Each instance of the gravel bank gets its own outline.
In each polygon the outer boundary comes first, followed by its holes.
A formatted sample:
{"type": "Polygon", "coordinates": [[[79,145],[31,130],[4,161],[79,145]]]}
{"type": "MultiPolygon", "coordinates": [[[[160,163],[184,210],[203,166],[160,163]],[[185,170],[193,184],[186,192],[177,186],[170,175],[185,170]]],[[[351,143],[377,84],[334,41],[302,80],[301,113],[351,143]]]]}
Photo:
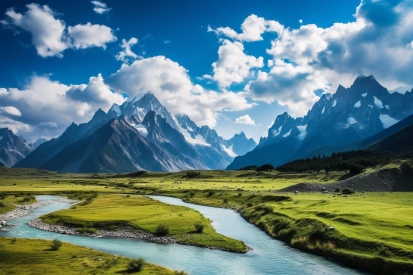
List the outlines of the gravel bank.
{"type": "Polygon", "coordinates": [[[48,204],[48,202],[45,202],[42,201],[31,204],[25,205],[17,205],[16,208],[4,214],[0,214],[0,221],[8,221],[22,217],[30,214],[31,210],[37,208],[44,206],[48,204]]]}
{"type": "Polygon", "coordinates": [[[92,237],[113,237],[128,238],[132,238],[158,243],[177,243],[173,238],[165,237],[158,237],[146,232],[136,229],[130,227],[126,227],[120,228],[116,231],[98,230],[96,234],[92,233],[81,233],[76,231],[76,228],[72,227],[55,225],[51,225],[43,222],[40,218],[36,218],[28,222],[28,226],[29,225],[35,228],[47,231],[60,233],[61,234],[65,234],[85,236],[92,237]]]}

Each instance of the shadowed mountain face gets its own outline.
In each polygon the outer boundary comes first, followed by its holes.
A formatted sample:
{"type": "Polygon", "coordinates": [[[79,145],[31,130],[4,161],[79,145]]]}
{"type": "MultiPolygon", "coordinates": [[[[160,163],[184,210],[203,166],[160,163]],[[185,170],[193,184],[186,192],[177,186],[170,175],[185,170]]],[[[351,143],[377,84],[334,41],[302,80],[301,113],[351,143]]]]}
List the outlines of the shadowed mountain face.
{"type": "Polygon", "coordinates": [[[10,130],[6,128],[0,128],[0,163],[7,167],[11,167],[17,162],[21,160],[30,153],[34,148],[28,144],[23,140],[17,136],[10,130]]]}
{"type": "Polygon", "coordinates": [[[267,138],[262,138],[256,148],[244,156],[237,157],[226,169],[237,169],[251,165],[260,165],[268,163],[278,166],[292,160],[315,155],[323,147],[337,148],[344,145],[357,142],[372,136],[395,124],[413,113],[413,91],[404,94],[390,93],[371,76],[367,77],[357,77],[350,89],[339,86],[335,94],[324,94],[320,99],[304,117],[293,118],[286,113],[278,116],[269,130],[267,138]]]}
{"type": "Polygon", "coordinates": [[[23,160],[18,163],[15,167],[27,167],[69,172],[129,172],[139,170],[162,171],[175,171],[195,169],[224,169],[233,159],[236,154],[226,147],[230,141],[233,148],[238,148],[240,153],[255,145],[243,135],[227,142],[213,130],[206,126],[199,127],[185,115],[181,115],[177,118],[166,109],[153,94],[149,93],[139,100],[135,98],[126,102],[120,106],[114,104],[107,114],[99,109],[88,123],[77,125],[72,123],[60,137],[43,143],[23,160]]]}

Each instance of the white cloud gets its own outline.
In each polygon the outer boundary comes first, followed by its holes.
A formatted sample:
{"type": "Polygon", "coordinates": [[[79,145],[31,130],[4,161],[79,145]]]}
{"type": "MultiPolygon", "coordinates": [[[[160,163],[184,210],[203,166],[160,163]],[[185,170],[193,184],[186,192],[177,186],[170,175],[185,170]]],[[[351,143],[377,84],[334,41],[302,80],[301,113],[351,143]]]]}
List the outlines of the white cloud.
{"type": "Polygon", "coordinates": [[[167,40],[164,41],[164,44],[169,44],[171,41],[167,39],[167,40]]]}
{"type": "Polygon", "coordinates": [[[68,34],[73,40],[73,46],[78,49],[85,49],[89,47],[99,47],[106,48],[106,43],[112,42],[117,40],[116,36],[114,36],[112,29],[106,26],[102,25],[94,24],[88,23],[84,25],[79,24],[73,27],[69,26],[68,29],[68,34]]]}
{"type": "Polygon", "coordinates": [[[303,22],[303,21],[304,20],[300,19],[298,20],[301,25],[303,22]]]}
{"type": "MultiPolygon", "coordinates": [[[[334,92],[339,84],[349,86],[358,75],[374,75],[385,87],[409,86],[413,85],[413,81],[410,72],[413,67],[413,52],[411,46],[413,35],[413,1],[398,2],[378,1],[362,1],[355,13],[355,21],[347,23],[336,23],[329,27],[323,28],[313,24],[302,25],[297,29],[286,28],[277,21],[265,20],[266,31],[273,31],[277,33],[277,37],[271,42],[271,46],[266,52],[272,56],[272,62],[267,63],[270,71],[259,71],[256,78],[251,79],[245,89],[251,98],[268,102],[277,101],[281,105],[288,105],[294,115],[304,115],[317,99],[312,92],[317,89],[322,89],[326,92],[334,92]]],[[[243,39],[240,35],[228,28],[223,28],[214,32],[239,40],[243,39]]]]}
{"type": "Polygon", "coordinates": [[[244,110],[253,107],[245,99],[242,95],[231,92],[217,92],[205,89],[199,85],[194,85],[189,78],[187,70],[175,62],[163,56],[156,56],[154,57],[138,60],[129,65],[123,64],[119,70],[106,79],[106,83],[112,88],[120,92],[125,92],[130,96],[142,97],[147,91],[151,91],[173,114],[184,113],[191,117],[198,125],[205,125],[214,126],[219,112],[227,110],[244,110]]]}
{"type": "Polygon", "coordinates": [[[131,49],[132,46],[138,43],[138,39],[134,37],[132,37],[127,41],[124,39],[122,39],[122,43],[121,46],[123,50],[116,55],[116,60],[118,60],[124,62],[128,62],[129,58],[133,59],[142,58],[133,52],[131,49]]]}
{"type": "Polygon", "coordinates": [[[0,115],[0,125],[3,127],[8,127],[19,134],[26,136],[30,136],[34,141],[41,136],[51,138],[61,134],[65,128],[73,122],[78,123],[86,122],[91,119],[94,113],[99,107],[107,111],[114,102],[119,103],[123,102],[122,96],[112,94],[103,81],[102,77],[99,74],[96,78],[92,76],[88,85],[82,85],[68,86],[55,81],[51,81],[48,77],[34,76],[28,84],[21,90],[14,88],[0,89],[7,92],[0,92],[0,102],[5,105],[14,107],[17,110],[8,109],[9,113],[14,112],[15,117],[6,118],[0,115]],[[20,112],[21,116],[17,116],[16,110],[20,112]]]}
{"type": "Polygon", "coordinates": [[[26,5],[28,10],[24,13],[18,13],[12,8],[6,11],[8,21],[1,22],[4,25],[16,26],[31,33],[32,37],[32,43],[41,57],[49,57],[53,56],[62,57],[65,50],[70,48],[79,49],[84,49],[90,47],[99,47],[106,48],[106,43],[115,41],[116,39],[111,28],[103,25],[93,25],[90,23],[83,25],[79,24],[75,26],[70,26],[66,30],[66,23],[62,20],[55,18],[57,14],[46,5],[42,6],[34,3],[26,5]]]}
{"type": "Polygon", "coordinates": [[[11,106],[7,106],[5,107],[0,107],[0,114],[3,113],[14,116],[20,116],[22,115],[20,111],[20,110],[15,107],[11,106]]]}
{"type": "Polygon", "coordinates": [[[100,1],[91,1],[91,2],[94,6],[93,10],[97,13],[100,14],[104,14],[102,13],[108,12],[112,9],[110,8],[108,8],[106,3],[104,3],[100,1]]]}
{"type": "Polygon", "coordinates": [[[212,77],[207,75],[203,77],[213,79],[218,82],[218,85],[223,88],[227,87],[234,83],[239,83],[243,82],[246,77],[252,76],[251,71],[252,68],[259,68],[263,67],[263,58],[261,57],[256,58],[256,57],[249,55],[244,54],[244,47],[242,43],[236,41],[232,42],[226,39],[222,40],[222,44],[218,50],[218,60],[212,64],[214,74],[212,77]]]}
{"type": "Polygon", "coordinates": [[[255,121],[251,119],[252,118],[248,115],[243,115],[245,116],[241,116],[237,118],[236,117],[235,123],[251,125],[255,125],[255,121]]]}
{"type": "Polygon", "coordinates": [[[62,57],[61,51],[62,52],[69,47],[68,40],[64,32],[65,30],[65,22],[55,18],[55,14],[47,5],[41,6],[33,3],[25,6],[29,9],[23,14],[15,12],[13,8],[7,10],[5,14],[8,16],[11,21],[10,23],[23,29],[31,33],[32,37],[32,42],[36,49],[38,54],[43,57],[55,56],[62,57]]]}
{"type": "Polygon", "coordinates": [[[220,27],[214,30],[208,25],[208,32],[214,32],[218,35],[222,35],[236,40],[249,42],[254,41],[258,41],[263,40],[262,35],[267,29],[267,24],[264,18],[256,16],[256,15],[252,14],[245,19],[241,26],[242,33],[238,33],[232,29],[228,27],[220,27]]]}
{"type": "Polygon", "coordinates": [[[82,102],[86,102],[90,105],[103,108],[104,109],[108,109],[113,103],[122,104],[124,100],[123,96],[117,93],[113,93],[110,89],[104,82],[102,75],[100,74],[96,77],[90,77],[88,85],[82,85],[72,86],[67,92],[67,96],[72,99],[78,101],[82,102]]]}

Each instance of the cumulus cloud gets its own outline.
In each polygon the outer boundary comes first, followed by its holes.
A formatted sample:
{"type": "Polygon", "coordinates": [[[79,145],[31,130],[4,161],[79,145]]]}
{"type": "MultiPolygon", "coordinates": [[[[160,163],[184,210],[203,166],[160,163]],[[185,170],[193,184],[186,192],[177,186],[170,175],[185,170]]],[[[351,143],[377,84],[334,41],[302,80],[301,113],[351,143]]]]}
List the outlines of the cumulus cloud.
{"type": "Polygon", "coordinates": [[[15,107],[11,106],[7,106],[5,107],[0,107],[0,113],[6,114],[7,116],[7,114],[13,116],[20,116],[22,115],[20,111],[20,110],[15,107]]]}
{"type": "Polygon", "coordinates": [[[106,43],[112,42],[117,40],[116,36],[114,36],[112,29],[106,26],[102,25],[94,24],[88,23],[84,25],[79,24],[72,27],[68,26],[68,36],[73,39],[72,43],[75,48],[80,49],[85,49],[91,47],[99,47],[106,48],[106,43]]]}
{"type": "Polygon", "coordinates": [[[236,117],[235,123],[241,124],[254,125],[255,125],[255,121],[251,119],[252,118],[248,115],[243,115],[245,116],[241,116],[237,118],[236,117]]]}
{"type": "Polygon", "coordinates": [[[177,114],[183,112],[191,117],[198,125],[205,125],[214,126],[219,112],[229,110],[243,110],[252,107],[242,95],[231,92],[218,92],[205,89],[199,85],[194,85],[189,78],[187,70],[175,62],[163,56],[153,57],[134,61],[131,65],[123,64],[120,69],[105,80],[106,84],[119,92],[124,92],[133,97],[142,97],[147,91],[151,91],[172,113],[177,114]]]}
{"type": "Polygon", "coordinates": [[[116,40],[112,30],[108,27],[103,25],[92,25],[90,22],[84,25],[78,24],[78,25],[66,28],[66,23],[62,20],[56,18],[57,14],[46,5],[41,6],[37,4],[34,3],[26,5],[27,11],[24,13],[18,13],[12,8],[8,9],[5,13],[9,21],[2,20],[2,24],[5,25],[18,27],[31,33],[32,39],[32,43],[41,57],[50,57],[52,56],[63,57],[63,53],[67,48],[82,49],[90,47],[99,47],[106,48],[106,43],[112,42],[116,40]]]}
{"type": "Polygon", "coordinates": [[[100,1],[91,1],[91,2],[93,5],[94,6],[93,9],[96,13],[101,14],[106,13],[104,12],[108,12],[112,9],[110,8],[108,8],[107,4],[100,1]]]}
{"type": "MultiPolygon", "coordinates": [[[[329,27],[323,28],[313,24],[303,24],[297,29],[286,28],[277,21],[269,20],[252,15],[245,20],[241,28],[243,32],[239,33],[230,28],[208,29],[219,35],[240,41],[261,41],[263,32],[272,32],[277,33],[266,52],[273,57],[266,63],[269,70],[260,69],[254,77],[250,78],[248,83],[245,87],[246,94],[255,100],[260,100],[268,102],[276,101],[281,105],[287,105],[294,115],[304,115],[317,99],[313,91],[319,89],[334,93],[339,83],[348,87],[358,75],[373,75],[385,86],[389,88],[400,86],[412,86],[413,82],[410,72],[413,65],[413,1],[381,1],[365,0],[360,3],[355,12],[355,21],[346,23],[336,23],[329,27]],[[245,22],[256,22],[249,25],[245,22]]],[[[245,79],[241,75],[237,78],[224,68],[223,73],[210,77],[217,81],[222,88],[234,83],[241,83],[236,79],[245,79]]]]}
{"type": "Polygon", "coordinates": [[[256,57],[244,54],[244,47],[242,43],[237,41],[232,42],[224,38],[221,45],[218,50],[218,60],[212,64],[214,74],[212,76],[206,75],[203,77],[212,79],[218,82],[218,85],[223,88],[227,87],[234,83],[240,83],[244,81],[247,77],[251,76],[251,69],[256,68],[260,68],[264,65],[262,57],[256,57]]]}
{"type": "Polygon", "coordinates": [[[128,62],[130,58],[134,60],[138,58],[142,58],[143,57],[139,56],[132,51],[131,48],[134,45],[138,43],[138,39],[134,37],[132,37],[127,41],[124,39],[122,39],[122,43],[121,46],[123,50],[116,55],[116,60],[118,60],[124,62],[128,62]]]}
{"type": "Polygon", "coordinates": [[[56,81],[51,81],[48,77],[36,76],[32,77],[31,81],[22,89],[11,88],[9,89],[1,89],[0,98],[0,102],[6,106],[12,107],[7,109],[7,107],[0,109],[1,113],[6,112],[13,115],[8,117],[0,116],[0,125],[3,127],[8,127],[14,131],[25,136],[29,135],[34,141],[41,136],[51,138],[61,134],[64,129],[73,122],[78,123],[86,122],[91,119],[94,113],[99,107],[107,111],[113,103],[121,104],[124,100],[122,96],[113,94],[103,82],[103,78],[99,75],[96,77],[92,77],[88,85],[67,86],[56,81]]]}
{"type": "Polygon", "coordinates": [[[6,14],[11,21],[10,23],[31,33],[32,37],[32,42],[36,49],[38,54],[43,57],[55,56],[61,57],[63,51],[69,47],[68,39],[64,32],[66,27],[65,22],[55,18],[55,14],[47,5],[41,6],[33,3],[26,6],[29,9],[24,14],[18,13],[12,8],[6,11],[6,14]]]}
{"type": "Polygon", "coordinates": [[[208,26],[208,32],[214,32],[218,35],[222,35],[236,40],[245,41],[256,41],[263,40],[262,35],[267,29],[267,25],[265,19],[252,14],[253,15],[248,16],[242,24],[241,27],[242,32],[238,33],[234,30],[228,27],[220,27],[215,30],[208,26]]]}

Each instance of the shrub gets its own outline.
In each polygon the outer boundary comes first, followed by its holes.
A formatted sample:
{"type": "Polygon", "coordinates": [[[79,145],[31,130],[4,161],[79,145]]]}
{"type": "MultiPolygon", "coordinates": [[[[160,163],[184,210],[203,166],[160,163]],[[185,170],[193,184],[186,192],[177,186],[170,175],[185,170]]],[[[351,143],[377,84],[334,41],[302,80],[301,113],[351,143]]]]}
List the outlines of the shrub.
{"type": "Polygon", "coordinates": [[[174,275],[190,275],[184,271],[174,271],[174,275]]]}
{"type": "Polygon", "coordinates": [[[131,259],[128,264],[127,269],[130,272],[137,272],[142,271],[146,262],[143,258],[139,258],[137,259],[131,259]]]}
{"type": "Polygon", "coordinates": [[[6,204],[2,202],[0,202],[0,207],[6,207],[6,204]]]}
{"type": "Polygon", "coordinates": [[[161,224],[159,225],[158,225],[155,231],[155,235],[160,236],[166,236],[169,232],[169,228],[165,225],[161,224]]]}
{"type": "Polygon", "coordinates": [[[50,247],[50,249],[56,251],[61,247],[62,243],[60,240],[56,239],[55,238],[52,242],[52,243],[50,247]]]}
{"type": "Polygon", "coordinates": [[[204,225],[200,223],[198,223],[194,225],[195,228],[197,233],[202,233],[204,229],[204,225]]]}
{"type": "Polygon", "coordinates": [[[247,203],[247,207],[252,207],[253,205],[253,203],[249,202],[247,203]]]}
{"type": "Polygon", "coordinates": [[[207,196],[209,197],[213,195],[214,195],[214,191],[209,191],[207,196]]]}
{"type": "Polygon", "coordinates": [[[350,188],[343,188],[342,190],[342,194],[351,194],[355,193],[354,189],[350,188]]]}
{"type": "Polygon", "coordinates": [[[341,192],[341,190],[339,186],[338,188],[336,188],[334,192],[339,193],[341,192]]]}
{"type": "Polygon", "coordinates": [[[223,201],[224,204],[228,204],[228,199],[226,197],[223,201]]]}

